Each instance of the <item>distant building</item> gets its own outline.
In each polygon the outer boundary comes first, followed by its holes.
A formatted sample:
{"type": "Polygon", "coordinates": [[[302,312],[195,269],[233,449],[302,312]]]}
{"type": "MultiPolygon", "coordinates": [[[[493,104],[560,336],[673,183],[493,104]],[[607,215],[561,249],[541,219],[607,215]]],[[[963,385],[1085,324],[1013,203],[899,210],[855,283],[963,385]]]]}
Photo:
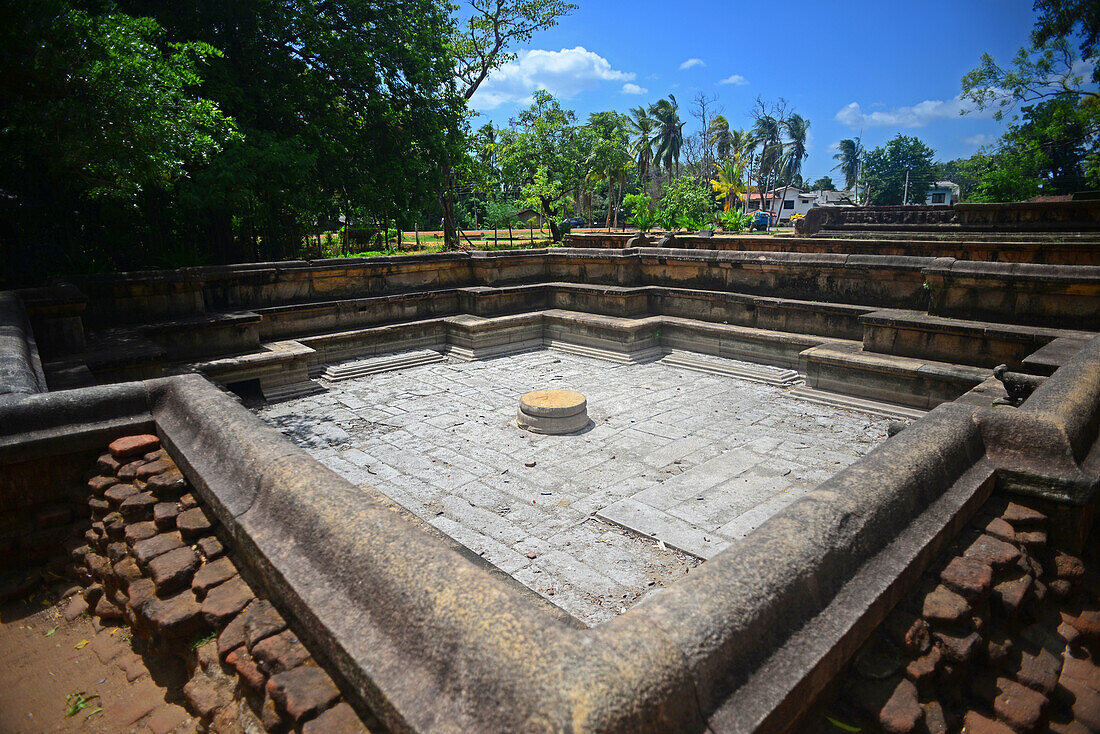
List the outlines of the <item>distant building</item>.
{"type": "Polygon", "coordinates": [[[784,187],[778,187],[765,193],[763,197],[753,190],[749,192],[746,199],[747,211],[751,212],[760,209],[767,211],[780,221],[789,221],[793,215],[805,215],[810,209],[820,206],[854,206],[850,192],[844,191],[826,191],[822,190],[804,191],[795,187],[787,188],[784,196],[784,187]]]}
{"type": "Polygon", "coordinates": [[[926,204],[934,206],[953,206],[959,202],[961,189],[959,185],[949,181],[938,181],[933,183],[927,194],[926,204]]]}
{"type": "Polygon", "coordinates": [[[543,215],[538,211],[532,208],[526,208],[517,212],[515,216],[515,220],[525,226],[529,225],[538,228],[543,228],[543,215]]]}

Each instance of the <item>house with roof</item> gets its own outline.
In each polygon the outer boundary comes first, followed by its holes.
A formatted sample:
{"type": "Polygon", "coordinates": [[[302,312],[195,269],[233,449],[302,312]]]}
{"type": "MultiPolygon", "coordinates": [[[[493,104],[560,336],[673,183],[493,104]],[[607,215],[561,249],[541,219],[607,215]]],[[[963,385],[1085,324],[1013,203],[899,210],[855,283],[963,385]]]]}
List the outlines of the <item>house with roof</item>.
{"type": "Polygon", "coordinates": [[[818,206],[854,206],[850,192],[844,191],[804,191],[796,187],[778,187],[764,193],[763,198],[755,191],[748,192],[746,202],[748,212],[759,210],[769,211],[777,221],[789,221],[793,215],[805,215],[809,210],[818,206]]]}
{"type": "Polygon", "coordinates": [[[927,193],[926,201],[926,205],[937,206],[952,206],[960,200],[961,186],[949,181],[935,181],[927,193]]]}

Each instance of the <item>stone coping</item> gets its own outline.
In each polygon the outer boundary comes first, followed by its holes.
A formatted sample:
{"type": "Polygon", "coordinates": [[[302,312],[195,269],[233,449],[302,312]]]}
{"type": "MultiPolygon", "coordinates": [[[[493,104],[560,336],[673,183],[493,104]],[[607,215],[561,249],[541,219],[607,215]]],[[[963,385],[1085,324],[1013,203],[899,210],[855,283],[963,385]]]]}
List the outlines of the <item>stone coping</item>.
{"type": "Polygon", "coordinates": [[[33,332],[20,297],[14,291],[0,292],[0,401],[13,394],[31,394],[45,391],[47,386],[33,332]]]}
{"type": "Polygon", "coordinates": [[[888,610],[897,588],[929,562],[934,542],[966,520],[993,472],[1028,470],[1041,479],[1047,470],[1082,469],[1096,437],[1100,405],[1100,339],[1094,339],[1017,410],[945,404],[774,517],[688,576],[612,621],[590,629],[573,628],[403,517],[369,487],[354,487],[317,463],[223,392],[194,375],[27,397],[0,408],[0,460],[9,461],[40,434],[118,420],[155,421],[157,432],[208,508],[223,522],[242,560],[295,617],[320,653],[388,726],[398,729],[464,728],[473,730],[558,729],[702,729],[706,721],[722,729],[784,728],[795,702],[814,696],[888,610]],[[1033,424],[1073,447],[1069,455],[1050,456],[1056,444],[1027,435],[1033,424]]]}

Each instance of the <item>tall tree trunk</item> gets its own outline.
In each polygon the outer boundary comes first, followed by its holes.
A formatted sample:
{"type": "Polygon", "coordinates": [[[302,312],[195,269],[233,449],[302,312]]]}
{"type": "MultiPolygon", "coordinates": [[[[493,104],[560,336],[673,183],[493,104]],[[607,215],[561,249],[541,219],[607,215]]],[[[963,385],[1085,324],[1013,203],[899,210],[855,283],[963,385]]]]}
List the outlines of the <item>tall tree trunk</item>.
{"type": "Polygon", "coordinates": [[[443,189],[438,196],[443,218],[444,249],[450,251],[459,249],[459,239],[455,219],[455,205],[453,187],[453,176],[449,163],[445,163],[441,166],[442,172],[442,183],[443,189]]]}

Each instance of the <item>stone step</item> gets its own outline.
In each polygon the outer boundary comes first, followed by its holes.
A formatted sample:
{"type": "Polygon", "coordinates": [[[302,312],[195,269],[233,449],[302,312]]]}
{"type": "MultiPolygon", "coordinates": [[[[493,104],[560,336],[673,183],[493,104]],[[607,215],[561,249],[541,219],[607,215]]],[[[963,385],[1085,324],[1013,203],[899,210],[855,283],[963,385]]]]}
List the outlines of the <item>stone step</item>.
{"type": "Polygon", "coordinates": [[[662,357],[663,351],[658,347],[652,347],[631,352],[623,351],[615,351],[598,347],[584,345],[549,339],[545,341],[547,349],[555,350],[587,357],[627,364],[633,364],[646,363],[658,360],[662,357]]]}
{"type": "Polygon", "coordinates": [[[388,355],[327,366],[320,375],[323,379],[334,382],[367,376],[374,374],[402,369],[415,366],[443,361],[443,355],[433,350],[417,350],[415,351],[388,355]]]}
{"type": "Polygon", "coordinates": [[[677,350],[667,350],[668,354],[659,361],[663,363],[694,371],[721,375],[781,387],[788,387],[802,382],[801,376],[794,370],[755,364],[718,357],[708,356],[677,350]]]}
{"type": "Polygon", "coordinates": [[[828,406],[850,409],[892,419],[918,419],[926,415],[927,411],[857,397],[813,388],[801,385],[790,390],[787,394],[805,401],[828,406]]]}
{"type": "Polygon", "coordinates": [[[315,394],[326,391],[324,387],[312,380],[307,380],[274,386],[264,385],[261,380],[261,392],[268,403],[284,401],[315,394]]]}

